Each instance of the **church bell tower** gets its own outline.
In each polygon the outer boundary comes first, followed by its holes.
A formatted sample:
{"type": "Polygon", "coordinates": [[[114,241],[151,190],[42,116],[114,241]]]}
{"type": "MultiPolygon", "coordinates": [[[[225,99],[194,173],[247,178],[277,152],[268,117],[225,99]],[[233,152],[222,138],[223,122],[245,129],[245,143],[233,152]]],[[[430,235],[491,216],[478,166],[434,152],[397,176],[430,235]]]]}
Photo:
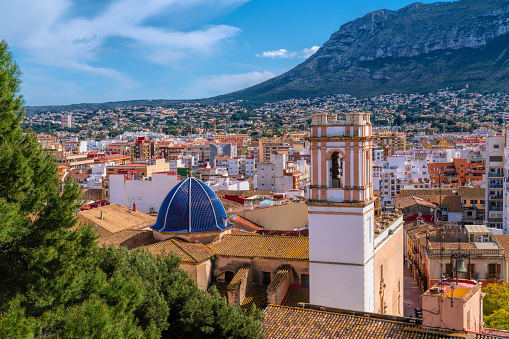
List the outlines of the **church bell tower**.
{"type": "Polygon", "coordinates": [[[372,177],[372,153],[373,139],[369,113],[356,112],[345,114],[346,120],[337,120],[337,115],[320,113],[312,116],[311,134],[309,138],[311,145],[311,181],[308,205],[309,214],[310,268],[310,303],[334,307],[374,312],[374,266],[373,262],[374,248],[374,201],[372,177]]]}

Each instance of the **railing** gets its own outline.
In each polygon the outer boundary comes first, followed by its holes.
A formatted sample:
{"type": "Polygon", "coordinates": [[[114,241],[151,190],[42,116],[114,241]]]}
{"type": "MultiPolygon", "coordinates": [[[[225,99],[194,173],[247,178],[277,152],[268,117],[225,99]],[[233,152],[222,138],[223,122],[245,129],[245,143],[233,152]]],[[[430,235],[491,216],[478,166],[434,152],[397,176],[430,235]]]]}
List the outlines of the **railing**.
{"type": "Polygon", "coordinates": [[[490,200],[497,199],[503,199],[503,195],[499,194],[501,195],[490,195],[489,198],[490,200]]]}
{"type": "Polygon", "coordinates": [[[502,173],[494,173],[490,172],[489,174],[488,172],[489,177],[502,177],[505,175],[502,173]]]}
{"type": "MultiPolygon", "coordinates": [[[[471,257],[497,257],[505,255],[505,249],[470,249],[468,250],[460,250],[460,253],[470,254],[471,257]]],[[[438,248],[436,249],[429,249],[429,256],[445,256],[449,257],[453,254],[458,253],[458,249],[445,249],[443,250],[438,248]]]]}
{"type": "Polygon", "coordinates": [[[500,274],[498,273],[487,273],[486,276],[486,280],[499,280],[500,278],[500,274]]]}

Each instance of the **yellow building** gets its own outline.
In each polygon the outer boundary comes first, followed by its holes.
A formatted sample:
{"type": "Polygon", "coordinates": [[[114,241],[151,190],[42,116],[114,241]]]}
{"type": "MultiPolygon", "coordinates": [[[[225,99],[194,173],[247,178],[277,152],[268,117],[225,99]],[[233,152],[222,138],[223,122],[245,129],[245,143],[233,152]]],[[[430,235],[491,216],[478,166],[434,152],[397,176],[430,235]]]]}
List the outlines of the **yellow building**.
{"type": "Polygon", "coordinates": [[[395,154],[396,151],[406,151],[406,134],[402,132],[397,132],[387,131],[383,132],[378,130],[375,136],[374,134],[376,143],[380,146],[389,146],[391,154],[395,154]]]}

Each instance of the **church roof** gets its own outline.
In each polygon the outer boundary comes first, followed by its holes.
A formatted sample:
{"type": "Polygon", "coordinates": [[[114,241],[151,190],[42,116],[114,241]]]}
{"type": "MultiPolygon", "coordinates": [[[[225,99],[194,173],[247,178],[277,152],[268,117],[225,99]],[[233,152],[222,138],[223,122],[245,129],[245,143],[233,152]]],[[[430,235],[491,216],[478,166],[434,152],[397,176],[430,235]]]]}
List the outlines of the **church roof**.
{"type": "Polygon", "coordinates": [[[185,233],[204,232],[222,230],[232,225],[227,222],[226,212],[221,202],[215,193],[206,185],[201,181],[193,177],[189,177],[175,186],[168,194],[160,207],[156,224],[151,228],[160,232],[172,232],[185,233]]]}
{"type": "Polygon", "coordinates": [[[291,338],[353,338],[357,339],[370,338],[420,338],[425,339],[438,338],[442,339],[464,337],[479,339],[502,338],[502,336],[477,333],[464,333],[460,331],[448,331],[429,329],[423,327],[420,319],[416,319],[339,309],[304,303],[303,307],[289,307],[274,305],[269,305],[265,310],[264,323],[265,334],[268,339],[291,338]]]}
{"type": "Polygon", "coordinates": [[[161,254],[166,252],[167,254],[172,253],[178,256],[183,262],[190,263],[199,263],[208,259],[214,256],[214,252],[210,248],[205,245],[192,243],[188,243],[184,241],[177,239],[171,239],[165,241],[159,242],[149,245],[145,247],[148,251],[154,254],[161,254]]]}
{"type": "Polygon", "coordinates": [[[257,235],[245,232],[247,235],[227,235],[220,241],[209,246],[216,254],[224,256],[241,257],[256,257],[301,260],[309,260],[309,239],[306,237],[282,236],[269,236],[257,235]]]}

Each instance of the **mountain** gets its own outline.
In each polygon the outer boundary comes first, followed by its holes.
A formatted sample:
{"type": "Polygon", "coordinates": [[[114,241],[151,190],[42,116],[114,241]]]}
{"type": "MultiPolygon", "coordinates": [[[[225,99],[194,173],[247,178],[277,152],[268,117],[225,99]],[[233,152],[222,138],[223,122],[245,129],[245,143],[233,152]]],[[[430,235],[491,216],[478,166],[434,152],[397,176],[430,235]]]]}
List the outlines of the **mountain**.
{"type": "MultiPolygon", "coordinates": [[[[428,93],[449,87],[455,89],[464,88],[467,84],[471,90],[486,92],[506,92],[509,87],[509,0],[462,0],[451,2],[440,2],[429,4],[415,3],[395,11],[383,9],[369,13],[362,17],[342,25],[318,51],[308,59],[286,73],[254,86],[225,95],[195,101],[203,104],[244,100],[254,105],[293,98],[314,97],[340,93],[363,97],[392,93],[428,93]]],[[[138,105],[153,105],[164,106],[180,103],[184,100],[137,100],[122,102],[60,106],[30,107],[27,112],[81,109],[100,109],[138,105]]]]}
{"type": "Polygon", "coordinates": [[[260,102],[282,100],[292,98],[313,97],[341,93],[362,97],[392,93],[427,93],[448,87],[461,88],[467,86],[475,91],[506,92],[509,84],[509,0],[462,0],[453,2],[439,2],[430,4],[414,3],[396,11],[381,9],[342,25],[313,56],[284,74],[243,90],[209,99],[210,102],[228,101],[241,99],[260,102]]]}

